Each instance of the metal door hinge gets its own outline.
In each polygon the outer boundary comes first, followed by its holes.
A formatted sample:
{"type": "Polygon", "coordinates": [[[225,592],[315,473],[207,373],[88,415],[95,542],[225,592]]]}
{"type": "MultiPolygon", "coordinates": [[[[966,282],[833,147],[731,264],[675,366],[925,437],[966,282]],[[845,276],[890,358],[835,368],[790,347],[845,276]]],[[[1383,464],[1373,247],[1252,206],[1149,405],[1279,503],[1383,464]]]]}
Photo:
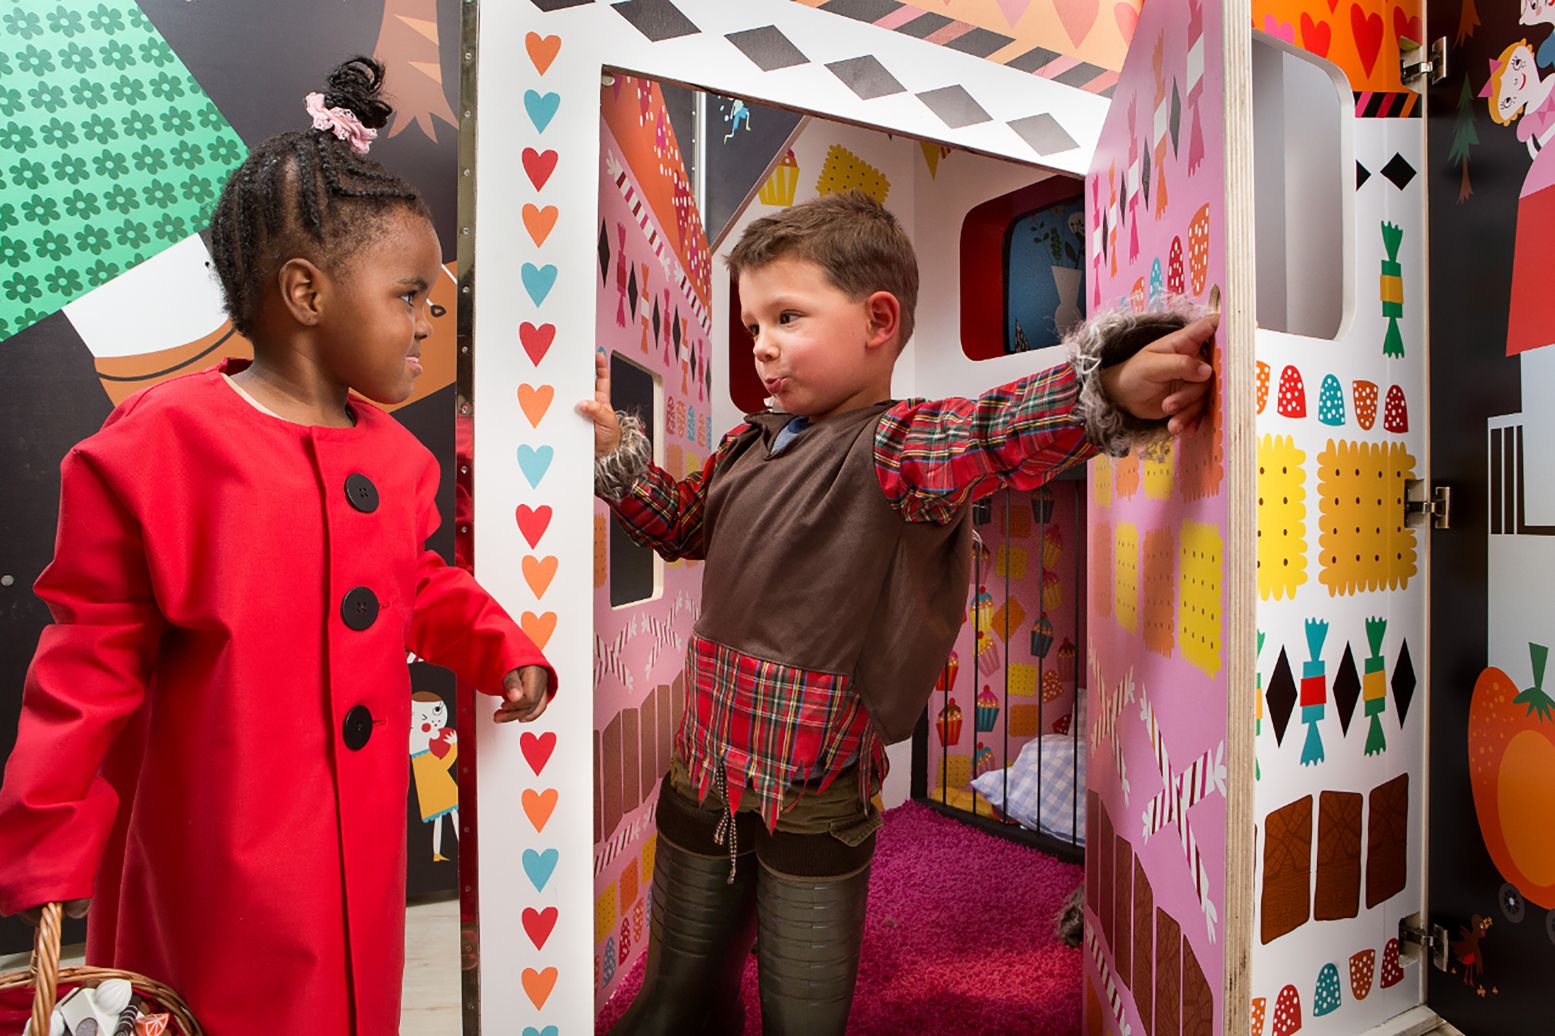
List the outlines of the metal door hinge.
{"type": "Polygon", "coordinates": [[[1407,956],[1417,952],[1428,953],[1432,964],[1438,971],[1448,971],[1449,936],[1445,927],[1439,924],[1426,925],[1421,914],[1415,913],[1400,919],[1398,933],[1399,946],[1407,956]]]}
{"type": "Polygon", "coordinates": [[[1419,480],[1406,480],[1404,508],[1406,525],[1419,525],[1428,517],[1433,528],[1449,529],[1450,516],[1451,487],[1446,485],[1432,485],[1429,496],[1426,495],[1424,483],[1419,480]]]}
{"type": "Polygon", "coordinates": [[[1447,76],[1447,42],[1445,37],[1440,37],[1431,43],[1428,49],[1420,43],[1400,37],[1400,70],[1401,80],[1408,85],[1413,80],[1428,76],[1431,86],[1439,83],[1447,76]]]}

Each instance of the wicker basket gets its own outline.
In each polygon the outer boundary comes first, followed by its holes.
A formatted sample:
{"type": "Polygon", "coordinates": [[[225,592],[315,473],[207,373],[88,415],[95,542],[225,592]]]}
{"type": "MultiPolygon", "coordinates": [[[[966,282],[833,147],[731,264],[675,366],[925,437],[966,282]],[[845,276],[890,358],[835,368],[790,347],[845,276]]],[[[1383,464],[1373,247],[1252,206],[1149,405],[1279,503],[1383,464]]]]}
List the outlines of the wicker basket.
{"type": "Polygon", "coordinates": [[[100,982],[114,978],[128,980],[135,991],[170,1015],[175,1031],[185,1036],[204,1036],[203,1031],[180,996],[169,987],[136,973],[120,969],[85,966],[59,967],[62,905],[56,902],[44,906],[29,969],[0,975],[0,991],[32,987],[34,991],[30,1031],[34,1034],[47,1034],[60,983],[94,987],[100,982]]]}

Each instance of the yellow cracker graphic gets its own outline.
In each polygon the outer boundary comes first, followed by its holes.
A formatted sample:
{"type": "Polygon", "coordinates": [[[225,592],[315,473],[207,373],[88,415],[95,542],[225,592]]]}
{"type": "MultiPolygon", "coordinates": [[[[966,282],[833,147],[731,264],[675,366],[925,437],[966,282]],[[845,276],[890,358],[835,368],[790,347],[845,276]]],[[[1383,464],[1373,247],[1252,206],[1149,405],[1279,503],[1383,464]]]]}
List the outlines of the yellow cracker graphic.
{"type": "Polygon", "coordinates": [[[1008,691],[1011,696],[1034,697],[1038,690],[1039,669],[1037,665],[1026,663],[1011,663],[1007,666],[1008,682],[1008,691]]]}
{"type": "Polygon", "coordinates": [[[1122,523],[1117,527],[1114,554],[1114,605],[1118,624],[1130,633],[1137,632],[1137,616],[1139,561],[1139,540],[1137,527],[1132,523],[1122,523]]]}
{"type": "Polygon", "coordinates": [[[627,908],[637,901],[640,887],[637,859],[633,858],[628,860],[619,880],[619,901],[623,915],[627,908]]]}
{"type": "Polygon", "coordinates": [[[645,840],[641,853],[642,865],[642,873],[648,876],[650,881],[654,871],[654,866],[656,855],[656,833],[650,833],[645,840]]]}
{"type": "Polygon", "coordinates": [[[1115,488],[1117,496],[1122,499],[1131,499],[1140,486],[1140,460],[1136,454],[1131,454],[1122,458],[1117,458],[1114,464],[1115,488]]]}
{"type": "Polygon", "coordinates": [[[1205,402],[1206,410],[1200,429],[1193,435],[1176,441],[1180,447],[1178,479],[1182,499],[1190,501],[1212,496],[1218,493],[1224,474],[1224,438],[1222,426],[1222,402],[1215,387],[1222,384],[1222,350],[1216,345],[1211,356],[1214,378],[1210,392],[1205,402]]]}
{"type": "Polygon", "coordinates": [[[1112,554],[1113,538],[1110,524],[1106,522],[1095,522],[1091,539],[1091,563],[1089,584],[1092,606],[1099,617],[1106,618],[1112,613],[1112,554]]]}
{"type": "Polygon", "coordinates": [[[617,919],[616,904],[616,886],[613,882],[598,894],[595,904],[595,943],[603,941],[611,935],[617,919]]]}
{"type": "Polygon", "coordinates": [[[1223,622],[1221,596],[1224,561],[1224,544],[1220,533],[1214,526],[1200,522],[1187,522],[1182,525],[1179,556],[1178,637],[1183,656],[1212,679],[1222,666],[1223,622]]]}
{"type": "Polygon", "coordinates": [[[1163,500],[1170,498],[1175,481],[1176,451],[1175,442],[1169,442],[1163,446],[1153,449],[1141,457],[1142,479],[1146,497],[1150,499],[1163,500]]]}
{"type": "Polygon", "coordinates": [[[1320,581],[1334,596],[1366,590],[1402,589],[1416,573],[1416,533],[1404,524],[1404,482],[1414,477],[1414,459],[1400,443],[1362,443],[1331,440],[1319,456],[1320,538],[1320,581]]]}
{"type": "Polygon", "coordinates": [[[1142,564],[1142,601],[1143,635],[1147,649],[1161,655],[1171,656],[1175,642],[1174,631],[1174,567],[1176,543],[1171,528],[1148,529],[1145,534],[1142,564]]]}
{"type": "Polygon", "coordinates": [[[1090,484],[1092,488],[1095,505],[1099,507],[1111,507],[1113,500],[1113,459],[1105,454],[1096,457],[1091,463],[1091,473],[1090,484]]]}
{"type": "Polygon", "coordinates": [[[944,770],[935,767],[931,772],[931,777],[938,777],[941,773],[945,774],[946,786],[952,788],[964,787],[972,781],[972,761],[970,755],[958,754],[951,754],[945,757],[944,770]]]}
{"type": "Polygon", "coordinates": [[[990,629],[1004,641],[1022,636],[1021,628],[1026,618],[1026,614],[1019,600],[1012,597],[995,611],[990,629]]]}
{"type": "Polygon", "coordinates": [[[682,447],[677,444],[666,444],[664,448],[664,463],[660,466],[679,480],[684,479],[686,472],[686,458],[682,447]]]}
{"type": "Polygon", "coordinates": [[[600,588],[605,587],[608,577],[608,518],[604,515],[595,515],[594,524],[593,587],[600,588]]]}
{"type": "Polygon", "coordinates": [[[1011,506],[1006,509],[1007,532],[1010,539],[1015,540],[1027,539],[1031,534],[1033,518],[1031,509],[1023,503],[1019,505],[1012,502],[1011,506]]]}
{"type": "Polygon", "coordinates": [[[1297,589],[1307,581],[1307,558],[1304,451],[1296,447],[1292,437],[1265,435],[1258,442],[1257,507],[1257,585],[1261,600],[1294,598],[1297,589]]]}
{"type": "Polygon", "coordinates": [[[1020,580],[1025,578],[1028,556],[1027,548],[1004,545],[999,547],[995,552],[995,572],[999,577],[1008,576],[1013,579],[1020,580]]]}
{"type": "Polygon", "coordinates": [[[862,190],[884,205],[891,186],[885,174],[843,146],[834,144],[830,146],[816,184],[817,193],[823,195],[837,193],[851,189],[862,190]]]}
{"type": "Polygon", "coordinates": [[[1012,737],[1024,737],[1035,736],[1038,732],[1038,707],[1034,705],[1013,705],[1010,709],[1009,717],[1010,723],[1009,732],[1012,737]]]}

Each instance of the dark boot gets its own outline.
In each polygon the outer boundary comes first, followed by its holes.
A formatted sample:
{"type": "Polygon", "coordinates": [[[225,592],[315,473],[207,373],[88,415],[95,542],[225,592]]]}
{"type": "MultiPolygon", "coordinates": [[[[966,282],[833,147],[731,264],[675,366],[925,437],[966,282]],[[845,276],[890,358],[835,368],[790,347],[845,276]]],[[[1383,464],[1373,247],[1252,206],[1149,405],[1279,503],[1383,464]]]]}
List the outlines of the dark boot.
{"type": "Polygon", "coordinates": [[[865,921],[870,865],[845,876],[826,878],[782,875],[761,864],[757,893],[759,983],[764,1036],[841,1036],[845,1030],[855,986],[865,921]]]}
{"type": "Polygon", "coordinates": [[[659,802],[659,834],[653,870],[650,937],[643,985],[629,1010],[611,1031],[611,1036],[741,1036],[745,1022],[739,986],[755,935],[755,896],[758,870],[748,835],[731,876],[731,854],[711,840],[720,815],[697,810],[695,803],[685,803],[666,785],[659,802]],[[682,837],[717,855],[687,851],[665,835],[682,837]]]}

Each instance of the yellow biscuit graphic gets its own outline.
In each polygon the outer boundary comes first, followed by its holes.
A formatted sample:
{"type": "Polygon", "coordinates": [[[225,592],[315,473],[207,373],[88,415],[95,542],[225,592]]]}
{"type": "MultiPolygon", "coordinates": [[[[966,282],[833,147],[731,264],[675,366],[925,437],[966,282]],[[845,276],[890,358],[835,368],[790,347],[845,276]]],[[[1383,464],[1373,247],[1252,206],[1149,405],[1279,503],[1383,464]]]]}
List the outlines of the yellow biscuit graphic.
{"type": "Polygon", "coordinates": [[[1007,524],[1007,534],[1011,540],[1023,540],[1031,536],[1033,516],[1031,508],[1026,506],[1023,498],[1018,498],[1006,509],[1004,520],[1007,524]]]}
{"type": "Polygon", "coordinates": [[[642,873],[651,879],[656,855],[656,833],[650,833],[646,838],[641,852],[642,866],[642,873]]]}
{"type": "Polygon", "coordinates": [[[616,908],[616,885],[612,883],[596,896],[595,911],[595,942],[601,942],[610,936],[614,928],[617,917],[616,908]]]}
{"type": "Polygon", "coordinates": [[[1140,486],[1140,459],[1135,453],[1116,459],[1114,465],[1114,480],[1116,495],[1122,499],[1131,499],[1140,486]]]}
{"type": "Polygon", "coordinates": [[[1012,705],[1009,716],[1010,721],[1009,734],[1015,737],[1024,737],[1035,736],[1038,732],[1038,707],[1034,705],[1012,705]]]}
{"type": "Polygon", "coordinates": [[[1139,561],[1139,540],[1137,528],[1133,523],[1122,523],[1117,527],[1114,551],[1114,606],[1118,624],[1130,633],[1137,632],[1137,616],[1139,561]]]}
{"type": "Polygon", "coordinates": [[[594,521],[593,587],[600,588],[605,587],[608,577],[608,517],[604,514],[595,514],[594,521]]]}
{"type": "Polygon", "coordinates": [[[682,447],[677,444],[666,444],[664,448],[664,461],[661,467],[677,479],[684,479],[686,471],[686,458],[682,447]]]}
{"type": "Polygon", "coordinates": [[[816,184],[817,193],[823,195],[854,189],[862,190],[884,205],[891,186],[886,175],[843,146],[834,144],[830,146],[816,184]]]}
{"type": "Polygon", "coordinates": [[[1222,384],[1222,350],[1217,346],[1213,349],[1212,366],[1214,377],[1210,393],[1205,402],[1206,410],[1199,429],[1195,434],[1174,441],[1178,446],[1179,458],[1178,481],[1181,498],[1190,501],[1213,496],[1218,493],[1224,474],[1224,459],[1221,399],[1214,387],[1222,384]]]}
{"type": "Polygon", "coordinates": [[[1025,578],[1028,556],[1027,548],[1002,545],[995,552],[995,574],[1001,577],[1007,576],[1012,579],[1021,580],[1025,578]]]}
{"type": "Polygon", "coordinates": [[[1214,526],[1201,522],[1187,522],[1182,525],[1179,555],[1178,639],[1184,657],[1212,679],[1222,666],[1223,622],[1221,596],[1224,561],[1224,544],[1220,533],[1214,526]]]}
{"type": "Polygon", "coordinates": [[[1169,442],[1141,456],[1142,479],[1146,497],[1150,499],[1161,500],[1170,498],[1173,489],[1176,463],[1176,453],[1175,442],[1169,442]]]}
{"type": "Polygon", "coordinates": [[[1011,663],[1007,666],[1008,682],[1008,693],[1012,696],[1035,697],[1038,687],[1038,665],[1026,663],[1011,663]]]}
{"type": "Polygon", "coordinates": [[[1104,618],[1110,616],[1112,609],[1112,554],[1113,540],[1111,526],[1106,522],[1095,522],[1093,526],[1090,547],[1091,562],[1089,584],[1092,607],[1098,616],[1104,618]]]}
{"type": "Polygon", "coordinates": [[[1415,460],[1400,443],[1364,443],[1330,440],[1319,457],[1320,536],[1319,540],[1320,582],[1335,596],[1365,590],[1400,589],[1416,574],[1416,533],[1404,525],[1404,482],[1414,477],[1415,460]]]}
{"type": "Polygon", "coordinates": [[[1111,507],[1113,500],[1113,458],[1103,454],[1098,456],[1091,462],[1090,483],[1092,488],[1094,504],[1099,507],[1111,507]]]}
{"type": "Polygon", "coordinates": [[[1143,635],[1147,649],[1162,655],[1171,655],[1174,647],[1175,602],[1174,567],[1176,545],[1171,527],[1147,530],[1144,537],[1141,607],[1143,623],[1143,635]]]}
{"type": "Polygon", "coordinates": [[[1292,437],[1265,435],[1259,440],[1257,452],[1257,585],[1261,600],[1293,598],[1298,588],[1307,581],[1307,559],[1304,452],[1296,447],[1292,437]]]}
{"type": "Polygon", "coordinates": [[[995,611],[990,630],[1001,639],[1006,640],[1023,637],[1022,626],[1027,618],[1024,608],[1018,599],[1012,597],[995,611]]]}
{"type": "Polygon", "coordinates": [[[945,769],[941,772],[945,773],[945,786],[952,788],[964,787],[970,784],[972,777],[972,761],[970,755],[958,754],[951,754],[945,757],[945,769]]]}

